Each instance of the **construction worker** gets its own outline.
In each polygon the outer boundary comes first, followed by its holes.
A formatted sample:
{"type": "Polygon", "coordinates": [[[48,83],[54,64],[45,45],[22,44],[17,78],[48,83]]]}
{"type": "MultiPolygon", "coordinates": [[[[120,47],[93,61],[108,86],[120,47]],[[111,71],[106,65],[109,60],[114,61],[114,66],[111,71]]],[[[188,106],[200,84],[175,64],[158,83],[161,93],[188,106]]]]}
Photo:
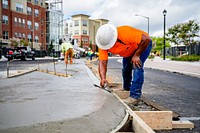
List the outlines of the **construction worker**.
{"type": "Polygon", "coordinates": [[[97,45],[99,48],[99,65],[100,85],[103,87],[108,84],[108,82],[106,78],[107,67],[108,57],[108,53],[117,54],[123,57],[123,62],[122,60],[123,66],[122,70],[123,84],[123,90],[128,91],[130,91],[130,96],[126,99],[124,101],[125,103],[134,105],[138,103],[142,93],[142,87],[144,80],[144,71],[143,67],[145,61],[149,55],[152,47],[152,43],[151,39],[147,33],[138,29],[129,26],[125,26],[115,27],[114,25],[110,24],[105,24],[98,29],[97,32],[95,40],[97,45]]]}
{"type": "Polygon", "coordinates": [[[74,63],[73,62],[72,57],[73,59],[73,47],[71,43],[72,42],[66,42],[65,39],[63,39],[61,47],[62,49],[63,54],[64,52],[64,58],[65,64],[68,64],[68,59],[70,59],[70,64],[74,63]]]}

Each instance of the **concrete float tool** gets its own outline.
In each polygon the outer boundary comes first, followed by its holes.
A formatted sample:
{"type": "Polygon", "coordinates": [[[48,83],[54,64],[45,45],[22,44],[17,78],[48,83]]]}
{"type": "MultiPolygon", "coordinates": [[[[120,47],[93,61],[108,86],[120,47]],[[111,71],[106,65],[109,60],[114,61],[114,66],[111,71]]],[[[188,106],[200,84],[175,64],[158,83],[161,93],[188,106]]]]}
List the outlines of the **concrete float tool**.
{"type": "Polygon", "coordinates": [[[107,85],[104,86],[106,87],[102,87],[96,84],[94,84],[94,86],[104,90],[110,93],[112,93],[112,89],[109,89],[111,88],[107,85]]]}

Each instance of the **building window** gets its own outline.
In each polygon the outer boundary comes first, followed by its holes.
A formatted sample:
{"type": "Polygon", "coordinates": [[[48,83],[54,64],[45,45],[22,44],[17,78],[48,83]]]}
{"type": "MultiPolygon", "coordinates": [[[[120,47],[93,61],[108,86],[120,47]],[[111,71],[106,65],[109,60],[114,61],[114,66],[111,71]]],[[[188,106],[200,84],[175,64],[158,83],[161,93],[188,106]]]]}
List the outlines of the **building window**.
{"type": "Polygon", "coordinates": [[[83,30],[83,34],[86,35],[87,35],[87,30],[83,30]]]}
{"type": "Polygon", "coordinates": [[[26,36],[23,32],[22,37],[25,41],[26,36]]]}
{"type": "Polygon", "coordinates": [[[31,21],[27,21],[28,29],[32,29],[32,22],[31,21]]]}
{"type": "Polygon", "coordinates": [[[25,19],[22,19],[22,27],[25,27],[25,19]]]}
{"type": "Polygon", "coordinates": [[[38,9],[35,9],[35,17],[38,17],[39,13],[38,9]]]}
{"type": "Polygon", "coordinates": [[[16,11],[21,12],[23,12],[23,5],[19,3],[16,3],[16,11]]]}
{"type": "Polygon", "coordinates": [[[3,24],[8,24],[8,16],[4,15],[3,16],[3,24]]]}
{"type": "Polygon", "coordinates": [[[70,25],[71,28],[73,26],[71,22],[70,25]]]}
{"type": "Polygon", "coordinates": [[[35,42],[39,42],[39,37],[37,36],[35,36],[35,42]]]}
{"type": "Polygon", "coordinates": [[[3,39],[8,39],[9,38],[8,34],[9,36],[8,31],[3,31],[3,39]]]}
{"type": "Polygon", "coordinates": [[[39,23],[35,22],[35,30],[39,30],[39,23]]]}
{"type": "Polygon", "coordinates": [[[38,0],[35,0],[35,4],[38,4],[38,0]]]}
{"type": "Polygon", "coordinates": [[[8,9],[8,0],[4,0],[2,2],[3,4],[3,8],[8,9]]]}
{"type": "Polygon", "coordinates": [[[88,39],[87,37],[83,37],[82,40],[83,43],[87,44],[89,40],[88,39]]]}
{"type": "Polygon", "coordinates": [[[83,22],[82,20],[83,24],[82,22],[83,26],[87,27],[87,20],[83,20],[83,22]]]}
{"type": "Polygon", "coordinates": [[[41,0],[41,6],[43,6],[43,1],[41,0]]]}
{"type": "Polygon", "coordinates": [[[79,21],[77,20],[74,21],[74,26],[79,26],[79,21]]]}
{"type": "Polygon", "coordinates": [[[27,13],[28,15],[32,15],[32,11],[31,7],[27,7],[27,13]]]}
{"type": "Polygon", "coordinates": [[[32,37],[29,33],[28,37],[28,41],[31,42],[32,42],[32,37]]]}
{"type": "Polygon", "coordinates": [[[76,35],[79,34],[79,30],[75,30],[75,32],[74,32],[76,35]]]}
{"type": "Polygon", "coordinates": [[[20,36],[18,36],[20,40],[22,37],[21,33],[17,34],[20,36]]]}
{"type": "Polygon", "coordinates": [[[19,33],[15,32],[15,38],[18,38],[18,34],[19,33]]]}
{"type": "Polygon", "coordinates": [[[18,22],[17,17],[14,17],[14,23],[16,27],[18,24],[18,22]]]}
{"type": "Polygon", "coordinates": [[[18,18],[19,26],[21,27],[22,24],[21,19],[22,18],[18,18]]]}

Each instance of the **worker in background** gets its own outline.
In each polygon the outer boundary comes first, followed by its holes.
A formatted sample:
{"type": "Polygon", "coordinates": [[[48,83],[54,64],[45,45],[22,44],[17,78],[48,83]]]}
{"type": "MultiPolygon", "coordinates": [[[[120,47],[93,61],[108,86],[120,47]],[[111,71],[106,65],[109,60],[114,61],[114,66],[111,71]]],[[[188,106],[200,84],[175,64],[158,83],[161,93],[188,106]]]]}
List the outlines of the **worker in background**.
{"type": "Polygon", "coordinates": [[[123,57],[123,62],[122,60],[123,66],[122,70],[123,84],[123,90],[128,91],[130,91],[130,96],[126,99],[124,101],[125,103],[134,105],[138,103],[142,93],[142,87],[144,80],[144,68],[143,70],[145,60],[146,60],[150,53],[152,47],[152,43],[151,39],[147,33],[138,29],[129,26],[125,26],[115,27],[114,25],[110,24],[106,24],[102,26],[97,30],[96,38],[95,38],[97,46],[99,47],[99,65],[100,85],[103,87],[108,84],[106,77],[108,58],[108,53],[117,54],[123,57]]]}
{"type": "Polygon", "coordinates": [[[67,65],[68,63],[69,58],[70,60],[70,64],[74,63],[73,62],[73,48],[72,43],[74,42],[67,42],[65,41],[67,40],[63,39],[61,47],[62,48],[62,52],[65,53],[64,56],[64,60],[67,65]]]}
{"type": "Polygon", "coordinates": [[[95,55],[95,51],[94,53],[91,48],[88,48],[87,56],[87,60],[89,57],[91,61],[93,59],[91,58],[95,55]]]}

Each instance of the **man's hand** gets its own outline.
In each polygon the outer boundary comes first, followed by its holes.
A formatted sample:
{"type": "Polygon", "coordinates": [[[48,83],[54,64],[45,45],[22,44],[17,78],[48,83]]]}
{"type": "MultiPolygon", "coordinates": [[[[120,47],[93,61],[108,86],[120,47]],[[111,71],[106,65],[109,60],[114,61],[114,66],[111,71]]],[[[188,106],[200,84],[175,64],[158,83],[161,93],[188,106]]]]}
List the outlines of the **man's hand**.
{"type": "Polygon", "coordinates": [[[106,79],[102,79],[100,82],[100,86],[104,88],[107,84],[108,86],[108,81],[106,79]]]}
{"type": "Polygon", "coordinates": [[[131,58],[133,59],[131,61],[135,70],[136,67],[141,68],[142,66],[142,62],[140,61],[140,57],[135,55],[131,58]]]}
{"type": "Polygon", "coordinates": [[[148,35],[142,34],[142,36],[140,44],[139,43],[138,48],[135,52],[132,58],[131,63],[133,63],[133,67],[136,68],[136,67],[141,68],[143,64],[142,63],[140,59],[140,54],[141,56],[142,52],[144,52],[148,45],[151,39],[150,38],[148,35]]]}
{"type": "Polygon", "coordinates": [[[109,83],[108,82],[106,79],[107,65],[108,60],[100,60],[99,63],[99,70],[98,68],[99,72],[100,78],[101,79],[100,84],[101,87],[105,87],[105,85],[109,83]]]}

